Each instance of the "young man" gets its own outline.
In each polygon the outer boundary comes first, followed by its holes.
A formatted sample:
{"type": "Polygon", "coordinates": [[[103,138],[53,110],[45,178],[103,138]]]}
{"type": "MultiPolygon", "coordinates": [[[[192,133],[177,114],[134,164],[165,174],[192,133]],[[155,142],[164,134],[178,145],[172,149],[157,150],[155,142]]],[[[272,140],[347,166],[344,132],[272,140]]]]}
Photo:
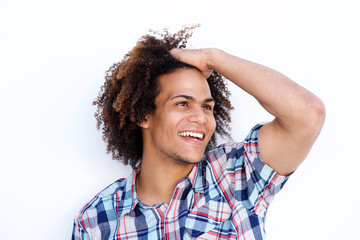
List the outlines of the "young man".
{"type": "Polygon", "coordinates": [[[73,239],[258,239],[265,239],[264,223],[267,209],[275,194],[281,189],[287,178],[306,157],[321,130],[325,116],[325,110],[321,100],[283,75],[267,67],[236,57],[217,49],[203,49],[195,50],[183,49],[189,36],[186,28],[175,35],[161,34],[159,40],[152,36],[144,36],[132,51],[127,54],[121,63],[114,65],[108,72],[105,83],[95,103],[98,107],[97,115],[98,127],[102,125],[103,133],[114,159],[119,159],[133,167],[135,171],[126,179],[120,179],[95,196],[81,211],[74,224],[73,239]],[[232,108],[228,98],[228,93],[221,75],[255,97],[264,108],[275,117],[273,121],[263,125],[256,125],[243,142],[231,142],[215,147],[215,135],[225,136],[230,121],[229,112],[232,108]]]}

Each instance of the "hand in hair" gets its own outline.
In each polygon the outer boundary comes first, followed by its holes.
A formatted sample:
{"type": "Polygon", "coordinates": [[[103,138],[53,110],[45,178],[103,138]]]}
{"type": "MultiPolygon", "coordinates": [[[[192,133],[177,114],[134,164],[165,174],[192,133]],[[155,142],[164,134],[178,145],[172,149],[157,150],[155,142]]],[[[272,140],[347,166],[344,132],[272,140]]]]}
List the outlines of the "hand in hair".
{"type": "Polygon", "coordinates": [[[213,70],[209,65],[209,60],[211,52],[211,49],[183,49],[175,48],[170,51],[170,52],[174,58],[180,61],[193,66],[200,70],[202,74],[206,79],[210,76],[213,71],[213,70]]]}

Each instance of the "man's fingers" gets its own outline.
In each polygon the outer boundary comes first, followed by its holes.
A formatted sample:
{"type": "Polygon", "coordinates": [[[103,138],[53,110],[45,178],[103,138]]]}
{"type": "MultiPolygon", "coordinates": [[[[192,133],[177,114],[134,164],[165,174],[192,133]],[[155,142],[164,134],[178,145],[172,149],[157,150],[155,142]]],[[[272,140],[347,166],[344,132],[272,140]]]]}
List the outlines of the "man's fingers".
{"type": "Polygon", "coordinates": [[[204,55],[201,50],[187,49],[181,49],[175,48],[171,50],[170,51],[171,55],[176,59],[182,62],[186,63],[195,67],[199,69],[204,77],[207,79],[211,74],[212,70],[207,68],[206,61],[206,59],[204,59],[204,55]]]}
{"type": "Polygon", "coordinates": [[[171,49],[170,52],[173,57],[178,60],[181,61],[180,55],[181,49],[173,48],[175,49],[171,49]]]}

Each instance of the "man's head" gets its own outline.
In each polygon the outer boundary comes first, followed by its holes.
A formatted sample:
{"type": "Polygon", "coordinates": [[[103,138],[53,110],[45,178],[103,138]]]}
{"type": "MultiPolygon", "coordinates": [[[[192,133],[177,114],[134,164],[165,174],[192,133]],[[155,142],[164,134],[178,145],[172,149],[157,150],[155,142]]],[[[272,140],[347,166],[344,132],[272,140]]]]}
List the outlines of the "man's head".
{"type": "MultiPolygon", "coordinates": [[[[195,27],[185,28],[177,33],[172,35],[165,31],[165,33],[156,33],[159,37],[148,35],[142,37],[135,46],[124,58],[121,62],[113,65],[107,72],[104,85],[102,87],[98,97],[93,104],[98,106],[95,114],[98,129],[102,126],[103,138],[107,143],[107,152],[112,153],[113,159],[122,160],[124,164],[130,164],[133,168],[141,159],[143,151],[143,139],[141,129],[141,125],[149,117],[154,116],[155,110],[160,107],[155,104],[161,100],[162,86],[161,82],[171,75],[178,74],[184,72],[193,74],[197,73],[201,75],[194,67],[180,62],[172,57],[169,51],[174,48],[184,48],[188,39],[191,35],[191,31],[195,27]]],[[[229,136],[228,132],[229,128],[231,104],[228,99],[229,93],[224,83],[223,77],[215,71],[206,81],[210,94],[205,97],[191,92],[191,97],[200,102],[206,99],[214,98],[213,114],[216,124],[215,133],[211,137],[208,133],[205,136],[210,139],[207,148],[212,147],[216,145],[216,134],[223,136],[229,136]]],[[[180,130],[189,130],[185,128],[180,130]]],[[[195,84],[193,89],[196,90],[195,84]]]]}
{"type": "Polygon", "coordinates": [[[169,159],[177,163],[184,164],[199,162],[202,158],[205,150],[215,130],[216,125],[213,110],[215,105],[215,101],[212,97],[210,89],[206,80],[198,70],[189,68],[181,68],[170,73],[159,76],[158,83],[160,91],[155,100],[155,110],[146,116],[145,120],[139,124],[142,128],[143,146],[144,156],[150,156],[157,159],[169,159]]]}

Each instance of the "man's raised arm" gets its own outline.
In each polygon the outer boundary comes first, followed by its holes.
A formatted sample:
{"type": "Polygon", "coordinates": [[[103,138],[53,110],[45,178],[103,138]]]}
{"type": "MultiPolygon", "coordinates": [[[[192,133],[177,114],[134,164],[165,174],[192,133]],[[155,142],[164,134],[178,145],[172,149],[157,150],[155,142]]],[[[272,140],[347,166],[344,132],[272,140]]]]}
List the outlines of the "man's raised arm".
{"type": "Polygon", "coordinates": [[[325,116],[325,108],[321,100],[309,91],[294,82],[282,74],[268,67],[239,58],[217,49],[201,49],[197,50],[185,49],[174,49],[170,51],[174,57],[183,62],[187,63],[196,67],[203,73],[204,77],[208,77],[214,69],[215,70],[257,99],[260,104],[271,114],[276,117],[273,121],[265,125],[260,129],[258,137],[260,153],[264,162],[271,167],[281,175],[288,175],[296,169],[306,157],[320,132],[324,122],[325,116]]]}

